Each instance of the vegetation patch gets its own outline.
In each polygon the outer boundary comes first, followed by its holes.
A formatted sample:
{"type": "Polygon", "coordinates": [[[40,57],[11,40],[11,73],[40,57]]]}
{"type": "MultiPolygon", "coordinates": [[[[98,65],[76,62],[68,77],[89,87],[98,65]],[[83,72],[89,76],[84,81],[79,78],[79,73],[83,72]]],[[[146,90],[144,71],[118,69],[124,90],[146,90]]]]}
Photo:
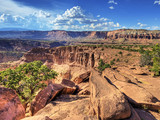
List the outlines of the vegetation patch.
{"type": "Polygon", "coordinates": [[[35,97],[35,93],[41,88],[45,87],[47,85],[43,82],[52,79],[54,79],[57,75],[57,73],[53,70],[50,69],[46,66],[40,61],[33,61],[35,62],[26,63],[22,65],[20,65],[16,68],[14,69],[10,69],[10,68],[0,72],[0,85],[1,85],[8,88],[14,89],[18,94],[20,98],[23,103],[28,103],[35,97]]]}

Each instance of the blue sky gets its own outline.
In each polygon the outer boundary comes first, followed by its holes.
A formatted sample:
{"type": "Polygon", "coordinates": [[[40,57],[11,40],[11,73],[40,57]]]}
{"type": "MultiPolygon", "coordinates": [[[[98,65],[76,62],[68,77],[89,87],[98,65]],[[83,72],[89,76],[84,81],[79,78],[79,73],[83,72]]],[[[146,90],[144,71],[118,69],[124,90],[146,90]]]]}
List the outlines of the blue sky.
{"type": "Polygon", "coordinates": [[[63,30],[86,31],[106,31],[120,29],[124,28],[129,29],[127,28],[134,29],[139,29],[160,30],[160,0],[0,0],[0,28],[23,28],[33,30],[63,30]]]}

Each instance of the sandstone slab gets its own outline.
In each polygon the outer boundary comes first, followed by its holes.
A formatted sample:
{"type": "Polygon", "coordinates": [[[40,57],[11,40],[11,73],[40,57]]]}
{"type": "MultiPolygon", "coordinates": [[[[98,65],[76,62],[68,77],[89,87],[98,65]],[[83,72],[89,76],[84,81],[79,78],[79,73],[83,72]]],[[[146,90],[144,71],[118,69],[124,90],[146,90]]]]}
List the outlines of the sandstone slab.
{"type": "Polygon", "coordinates": [[[104,120],[113,120],[124,119],[130,117],[131,113],[131,110],[129,105],[123,94],[117,89],[113,86],[107,82],[107,80],[99,75],[96,71],[92,70],[92,73],[90,79],[90,89],[91,95],[90,97],[92,106],[97,116],[97,118],[104,120]]]}

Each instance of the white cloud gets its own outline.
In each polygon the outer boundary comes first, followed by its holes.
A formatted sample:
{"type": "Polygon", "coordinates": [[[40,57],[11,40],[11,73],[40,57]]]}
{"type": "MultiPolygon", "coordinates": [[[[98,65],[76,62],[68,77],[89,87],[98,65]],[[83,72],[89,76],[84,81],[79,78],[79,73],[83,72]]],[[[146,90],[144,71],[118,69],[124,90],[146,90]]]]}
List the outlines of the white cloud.
{"type": "Polygon", "coordinates": [[[119,23],[115,23],[106,18],[102,18],[104,17],[97,16],[97,18],[94,18],[87,15],[81,8],[82,7],[76,6],[72,7],[74,8],[68,9],[61,15],[57,15],[57,18],[54,20],[50,22],[53,24],[53,29],[57,29],[72,30],[109,30],[114,29],[120,27],[119,23]]]}
{"type": "Polygon", "coordinates": [[[23,16],[31,14],[36,11],[39,11],[37,9],[30,7],[19,4],[18,4],[12,0],[0,0],[0,12],[2,13],[6,13],[14,15],[18,15],[16,14],[20,15],[24,15],[23,16]]]}
{"type": "Polygon", "coordinates": [[[51,14],[47,12],[40,10],[38,11],[33,13],[33,15],[35,15],[37,17],[47,18],[51,17],[51,14]]]}
{"type": "Polygon", "coordinates": [[[146,27],[147,25],[148,24],[143,24],[139,22],[139,23],[136,24],[140,27],[146,27]]]}
{"type": "Polygon", "coordinates": [[[112,4],[117,4],[115,5],[119,4],[113,0],[109,0],[109,2],[107,3],[112,4]]]}
{"type": "Polygon", "coordinates": [[[160,27],[158,26],[152,26],[151,28],[152,30],[156,30],[160,29],[160,27]]]}
{"type": "Polygon", "coordinates": [[[69,9],[68,9],[62,14],[60,14],[55,17],[50,13],[46,11],[38,10],[35,11],[30,14],[26,15],[22,15],[20,14],[16,15],[7,13],[8,14],[1,14],[0,12],[0,27],[2,28],[7,26],[8,27],[18,27],[30,29],[41,30],[50,30],[54,29],[65,30],[88,30],[96,30],[100,31],[105,30],[113,30],[120,27],[119,23],[115,23],[112,21],[99,15],[98,16],[94,18],[92,15],[88,15],[85,11],[78,6],[74,6],[73,8],[69,9]]]}
{"type": "Polygon", "coordinates": [[[110,6],[109,9],[113,10],[115,8],[112,6],[110,6]]]}
{"type": "Polygon", "coordinates": [[[153,3],[156,4],[160,5],[160,0],[157,0],[153,3]]]}
{"type": "Polygon", "coordinates": [[[100,15],[97,15],[97,17],[100,17],[100,15]]]}

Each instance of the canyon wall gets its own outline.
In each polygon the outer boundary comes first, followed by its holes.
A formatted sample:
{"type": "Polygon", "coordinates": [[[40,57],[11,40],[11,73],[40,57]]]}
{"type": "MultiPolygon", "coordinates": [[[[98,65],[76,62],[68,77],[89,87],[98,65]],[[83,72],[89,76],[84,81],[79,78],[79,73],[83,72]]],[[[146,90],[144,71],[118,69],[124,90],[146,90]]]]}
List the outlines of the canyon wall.
{"type": "Polygon", "coordinates": [[[103,54],[99,53],[101,52],[96,52],[95,48],[93,47],[85,47],[75,46],[72,46],[68,47],[58,47],[50,49],[40,48],[34,48],[30,51],[24,54],[23,58],[21,58],[21,61],[27,62],[31,62],[35,60],[40,60],[44,62],[56,64],[67,64],[74,63],[82,65],[86,67],[93,67],[97,65],[99,65],[98,64],[100,57],[102,57],[103,54]]]}
{"type": "Polygon", "coordinates": [[[160,31],[156,30],[153,31],[137,29],[119,29],[121,30],[107,31],[65,31],[61,30],[45,31],[0,31],[0,38],[7,38],[18,39],[22,39],[47,40],[56,41],[54,40],[63,41],[73,41],[80,40],[98,40],[105,39],[106,41],[109,40],[118,40],[123,38],[125,40],[130,40],[134,39],[139,40],[149,40],[160,39],[160,31]]]}

